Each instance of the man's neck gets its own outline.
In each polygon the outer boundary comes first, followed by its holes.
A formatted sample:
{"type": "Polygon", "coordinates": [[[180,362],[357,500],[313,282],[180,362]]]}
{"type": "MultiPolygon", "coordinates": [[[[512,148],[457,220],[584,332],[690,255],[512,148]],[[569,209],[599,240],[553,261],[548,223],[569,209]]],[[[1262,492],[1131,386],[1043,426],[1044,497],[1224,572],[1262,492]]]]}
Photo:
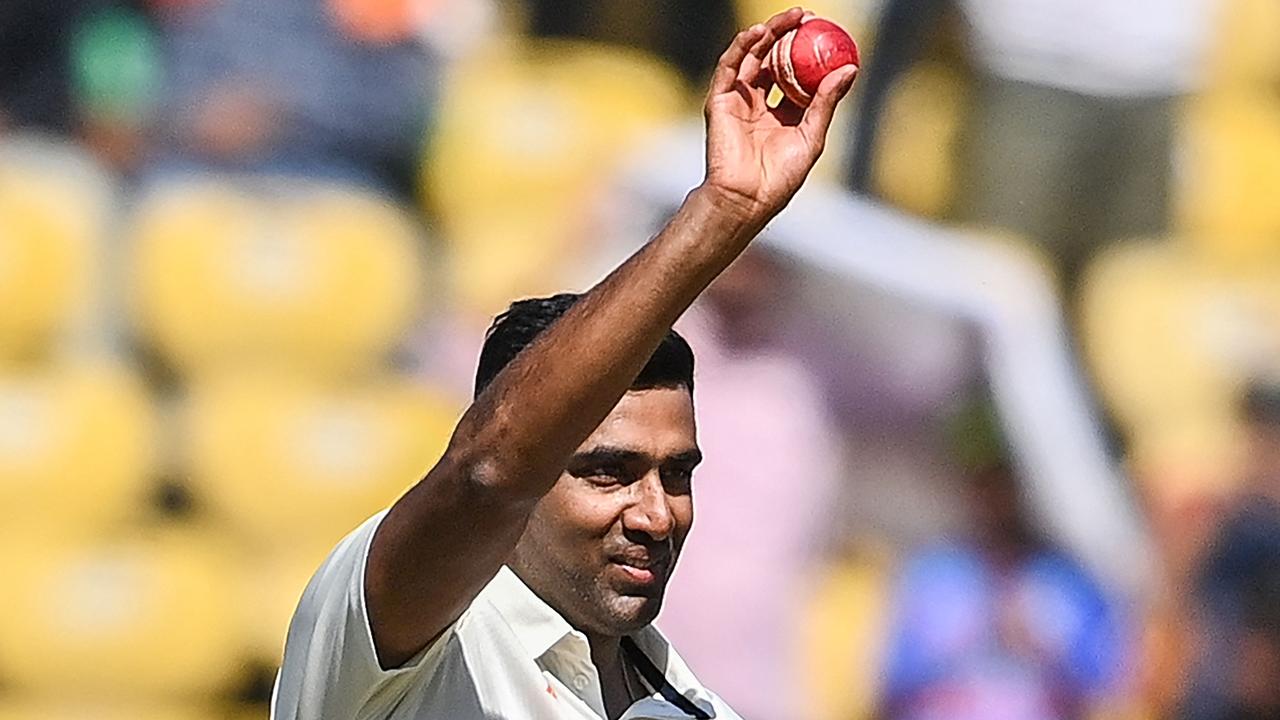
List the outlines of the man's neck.
{"type": "Polygon", "coordinates": [[[592,661],[597,671],[600,680],[602,694],[607,716],[611,720],[620,717],[632,703],[633,697],[627,683],[626,668],[622,655],[619,637],[584,633],[587,637],[592,661]]]}
{"type": "Polygon", "coordinates": [[[620,637],[596,634],[597,633],[584,632],[589,644],[592,662],[602,673],[606,668],[615,669],[621,668],[621,660],[620,637]]]}

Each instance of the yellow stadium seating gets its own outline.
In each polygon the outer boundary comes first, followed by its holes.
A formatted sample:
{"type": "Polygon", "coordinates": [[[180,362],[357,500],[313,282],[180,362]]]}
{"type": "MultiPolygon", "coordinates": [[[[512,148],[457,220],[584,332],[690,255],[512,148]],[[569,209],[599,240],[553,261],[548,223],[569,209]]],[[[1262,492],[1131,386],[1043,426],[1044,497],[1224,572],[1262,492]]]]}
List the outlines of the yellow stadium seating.
{"type": "Polygon", "coordinates": [[[874,716],[884,646],[886,642],[890,567],[887,554],[877,551],[873,555],[841,561],[827,569],[810,600],[803,629],[806,664],[803,675],[808,681],[804,694],[810,699],[811,720],[858,720],[874,716]]]}
{"type": "Polygon", "coordinates": [[[457,417],[457,407],[434,392],[401,378],[379,378],[364,383],[344,382],[341,387],[326,386],[295,376],[260,375],[212,378],[193,387],[186,414],[187,462],[196,496],[223,519],[232,521],[250,538],[308,548],[318,542],[328,546],[374,512],[386,506],[421,477],[443,451],[457,417]]]}
{"type": "Polygon", "coordinates": [[[1216,32],[1216,38],[1206,63],[1209,85],[1212,91],[1227,89],[1265,89],[1280,79],[1280,43],[1275,42],[1275,28],[1280,26],[1280,5],[1271,0],[1227,0],[1221,3],[1220,18],[1216,32]]]}
{"type": "Polygon", "coordinates": [[[462,307],[485,317],[491,317],[505,310],[514,298],[548,295],[565,290],[572,281],[568,276],[572,269],[566,261],[583,242],[581,237],[561,219],[525,217],[502,213],[484,217],[475,217],[456,224],[453,237],[460,240],[450,250],[450,265],[457,295],[462,307]]]}
{"type": "Polygon", "coordinates": [[[1104,398],[1132,440],[1134,462],[1163,476],[1174,467],[1187,487],[1167,488],[1173,492],[1224,489],[1235,481],[1240,439],[1236,407],[1242,386],[1252,376],[1273,371],[1280,344],[1280,267],[1248,280],[1218,271],[1200,260],[1193,245],[1169,241],[1126,244],[1104,252],[1089,269],[1082,292],[1082,326],[1085,354],[1104,398]]]}
{"type": "Polygon", "coordinates": [[[109,180],[78,151],[57,143],[12,137],[0,142],[0,362],[11,362],[47,352],[54,342],[67,339],[68,333],[85,329],[94,298],[100,235],[110,216],[111,203],[109,180]]]}
{"type": "Polygon", "coordinates": [[[888,101],[882,120],[873,178],[878,193],[894,205],[925,217],[943,217],[951,205],[955,173],[955,149],[964,108],[964,88],[956,72],[935,61],[917,64],[898,84],[888,101]]]}
{"type": "MultiPolygon", "coordinates": [[[[858,21],[861,20],[860,13],[855,12],[856,4],[841,0],[808,0],[803,7],[821,17],[832,19],[842,24],[860,42],[865,39],[865,33],[858,21]]],[[[775,14],[796,6],[796,3],[785,0],[735,0],[738,22],[742,28],[754,23],[761,22],[775,14]]]]}
{"type": "Polygon", "coordinates": [[[80,365],[71,367],[61,366],[35,371],[0,372],[0,529],[20,522],[61,525],[89,531],[115,525],[142,513],[156,459],[156,426],[151,403],[140,380],[121,368],[105,365],[80,365]]]}
{"type": "MultiPolygon", "coordinates": [[[[23,699],[0,702],[0,720],[226,720],[228,716],[223,709],[213,707],[202,709],[171,703],[150,704],[98,702],[69,703],[55,697],[40,699],[23,699]]],[[[263,709],[258,716],[259,720],[266,720],[267,712],[263,709]]]]}
{"type": "Polygon", "coordinates": [[[303,591],[313,575],[342,535],[336,534],[323,542],[304,543],[301,547],[293,547],[294,543],[281,543],[268,552],[258,552],[240,564],[237,606],[241,609],[238,629],[242,636],[246,656],[266,667],[276,667],[281,661],[288,626],[303,591]]]}
{"type": "Polygon", "coordinates": [[[125,537],[72,539],[52,533],[21,533],[5,539],[5,555],[0,561],[6,581],[0,589],[0,674],[14,690],[69,701],[196,701],[212,699],[235,684],[240,670],[233,603],[234,575],[218,540],[171,530],[125,537]]]}
{"type": "Polygon", "coordinates": [[[221,720],[268,720],[270,712],[270,708],[265,705],[259,705],[249,704],[233,709],[225,714],[219,716],[221,720]]]}
{"type": "Polygon", "coordinates": [[[245,363],[327,373],[353,368],[383,355],[404,337],[420,309],[425,265],[413,225],[401,209],[374,197],[337,189],[305,189],[270,197],[255,195],[249,187],[212,183],[192,183],[160,189],[145,201],[137,218],[132,264],[134,313],[142,333],[176,366],[187,372],[204,372],[245,363]]]}
{"type": "Polygon", "coordinates": [[[597,192],[644,135],[677,119],[694,107],[677,73],[659,61],[638,52],[570,41],[512,42],[496,44],[461,64],[447,84],[436,129],[422,168],[426,204],[440,220],[448,245],[465,251],[471,263],[477,255],[503,255],[505,262],[472,265],[457,289],[464,302],[482,302],[526,293],[522,282],[546,270],[546,259],[571,253],[597,192]],[[508,251],[529,244],[537,249],[508,251]],[[487,269],[497,274],[490,279],[482,275],[487,269]]]}
{"type": "Polygon", "coordinates": [[[1201,259],[1218,268],[1247,274],[1280,265],[1280,202],[1276,202],[1276,191],[1280,186],[1280,101],[1266,95],[1224,93],[1205,96],[1191,103],[1182,126],[1181,185],[1177,198],[1177,216],[1182,234],[1196,243],[1201,259]]]}

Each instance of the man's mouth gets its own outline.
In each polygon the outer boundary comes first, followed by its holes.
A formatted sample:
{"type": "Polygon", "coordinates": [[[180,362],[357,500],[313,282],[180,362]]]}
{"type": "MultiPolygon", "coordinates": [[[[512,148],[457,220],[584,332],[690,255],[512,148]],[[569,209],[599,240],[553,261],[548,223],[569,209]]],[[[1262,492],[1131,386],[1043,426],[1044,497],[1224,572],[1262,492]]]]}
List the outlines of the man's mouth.
{"type": "Polygon", "coordinates": [[[653,583],[657,577],[653,570],[646,568],[641,568],[625,563],[615,563],[618,568],[631,580],[637,584],[648,585],[653,583]]]}
{"type": "Polygon", "coordinates": [[[621,575],[631,582],[638,585],[650,585],[656,582],[665,575],[669,562],[667,557],[656,558],[646,555],[626,555],[611,558],[610,564],[616,567],[621,575]]]}

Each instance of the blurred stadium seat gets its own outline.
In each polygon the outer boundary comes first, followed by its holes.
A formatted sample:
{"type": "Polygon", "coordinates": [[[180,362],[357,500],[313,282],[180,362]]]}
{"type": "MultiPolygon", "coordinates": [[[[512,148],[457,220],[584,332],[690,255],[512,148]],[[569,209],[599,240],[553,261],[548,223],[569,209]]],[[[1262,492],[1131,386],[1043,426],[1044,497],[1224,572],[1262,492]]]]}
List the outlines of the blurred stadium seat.
{"type": "Polygon", "coordinates": [[[1264,93],[1242,94],[1210,94],[1191,102],[1182,127],[1182,187],[1178,197],[1178,217],[1183,235],[1197,244],[1203,260],[1219,268],[1250,274],[1280,265],[1280,202],[1276,202],[1276,189],[1280,187],[1280,99],[1264,93]]]}
{"type": "Polygon", "coordinates": [[[238,627],[247,658],[265,667],[277,668],[281,661],[288,627],[303,591],[331,548],[342,535],[337,534],[323,542],[304,543],[298,547],[282,543],[268,551],[257,552],[240,564],[236,606],[241,610],[238,627]]]}
{"type": "Polygon", "coordinates": [[[1275,42],[1275,28],[1280,27],[1280,5],[1272,0],[1225,0],[1221,4],[1221,19],[1216,32],[1216,40],[1207,59],[1207,69],[1210,92],[1264,89],[1280,79],[1280,44],[1275,42]]]}
{"type": "MultiPolygon", "coordinates": [[[[864,40],[864,34],[860,33],[854,22],[858,19],[852,11],[856,4],[838,0],[811,0],[803,5],[805,9],[821,17],[833,19],[845,26],[858,41],[864,40]]],[[[759,22],[777,13],[785,11],[796,5],[785,0],[736,0],[737,14],[740,27],[745,27],[753,23],[759,22]]]]}
{"type": "Polygon", "coordinates": [[[1082,294],[1084,344],[1087,357],[1105,400],[1132,440],[1134,461],[1147,466],[1164,469],[1179,467],[1188,488],[1169,488],[1170,492],[1222,489],[1235,480],[1240,437],[1236,414],[1239,391],[1250,377],[1274,372],[1280,346],[1280,267],[1249,281],[1211,270],[1186,244],[1168,241],[1122,245],[1101,254],[1089,271],[1082,294]]]}
{"type": "Polygon", "coordinates": [[[888,600],[890,589],[889,558],[885,556],[846,561],[827,568],[809,602],[804,628],[806,692],[812,699],[812,720],[858,720],[874,717],[883,661],[883,648],[886,643],[888,600]]]}
{"type": "Polygon", "coordinates": [[[241,363],[313,372],[332,372],[357,367],[388,353],[409,329],[422,298],[424,266],[419,240],[409,219],[398,208],[377,198],[339,189],[305,189],[264,197],[249,186],[195,182],[164,187],[145,200],[138,214],[132,264],[134,313],[142,333],[175,367],[198,372],[241,363]]]}
{"type": "Polygon", "coordinates": [[[573,251],[592,198],[638,138],[680,117],[693,106],[676,71],[643,53],[572,41],[513,42],[496,45],[461,64],[447,85],[432,143],[422,169],[427,205],[440,218],[445,236],[468,266],[457,289],[464,301],[487,311],[517,295],[529,293],[525,288],[564,263],[551,261],[573,251]]]}
{"type": "Polygon", "coordinates": [[[941,63],[929,61],[916,65],[897,83],[886,106],[873,178],[878,194],[894,205],[924,217],[940,218],[946,214],[951,204],[955,173],[955,147],[964,110],[965,89],[959,74],[941,63]]]}
{"type": "Polygon", "coordinates": [[[0,371],[0,528],[26,523],[95,530],[132,520],[144,511],[157,453],[155,419],[149,397],[139,378],[120,368],[106,365],[75,365],[28,371],[0,371]]]}
{"type": "Polygon", "coordinates": [[[109,178],[75,145],[32,137],[12,136],[0,141],[0,363],[46,354],[57,341],[66,339],[69,332],[86,330],[95,294],[95,275],[103,270],[98,251],[111,214],[111,186],[109,178]]]}
{"type": "Polygon", "coordinates": [[[456,420],[458,408],[435,393],[401,378],[377,378],[364,383],[344,382],[340,388],[307,381],[297,376],[255,375],[211,379],[192,388],[187,414],[188,467],[198,502],[207,502],[222,519],[231,521],[250,538],[278,542],[305,549],[320,544],[327,547],[373,513],[386,506],[419,479],[444,450],[456,420]]]}
{"type": "MultiPolygon", "coordinates": [[[[143,704],[129,704],[91,703],[81,704],[69,703],[53,698],[39,700],[18,700],[0,701],[0,720],[229,720],[225,710],[211,708],[203,710],[173,703],[143,704]]],[[[266,718],[265,709],[256,717],[266,718]]]]}
{"type": "Polygon", "coordinates": [[[168,532],[106,540],[61,540],[57,534],[25,534],[8,538],[2,563],[6,581],[0,589],[0,674],[12,689],[62,700],[194,701],[224,692],[237,681],[239,668],[232,601],[233,577],[216,539],[168,532]]]}

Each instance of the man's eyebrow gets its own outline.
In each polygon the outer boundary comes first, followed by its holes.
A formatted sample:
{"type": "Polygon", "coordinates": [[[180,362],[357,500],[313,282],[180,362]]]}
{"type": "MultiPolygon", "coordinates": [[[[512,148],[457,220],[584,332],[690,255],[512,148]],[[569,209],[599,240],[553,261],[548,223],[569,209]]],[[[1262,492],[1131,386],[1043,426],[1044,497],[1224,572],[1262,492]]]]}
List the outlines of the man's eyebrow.
{"type": "MultiPolygon", "coordinates": [[[[578,466],[587,464],[616,465],[641,464],[655,465],[655,458],[647,453],[629,449],[611,446],[600,446],[572,455],[568,464],[578,466]]],[[[700,450],[695,448],[660,459],[662,464],[695,466],[702,461],[703,456],[700,450]]]]}
{"type": "Polygon", "coordinates": [[[678,453],[668,457],[665,462],[667,464],[695,466],[701,463],[703,459],[703,453],[698,449],[695,448],[690,450],[678,453]]]}
{"type": "Polygon", "coordinates": [[[595,464],[619,464],[623,465],[641,462],[648,462],[651,458],[646,454],[638,451],[608,446],[600,446],[573,455],[570,459],[570,465],[595,464]]]}

